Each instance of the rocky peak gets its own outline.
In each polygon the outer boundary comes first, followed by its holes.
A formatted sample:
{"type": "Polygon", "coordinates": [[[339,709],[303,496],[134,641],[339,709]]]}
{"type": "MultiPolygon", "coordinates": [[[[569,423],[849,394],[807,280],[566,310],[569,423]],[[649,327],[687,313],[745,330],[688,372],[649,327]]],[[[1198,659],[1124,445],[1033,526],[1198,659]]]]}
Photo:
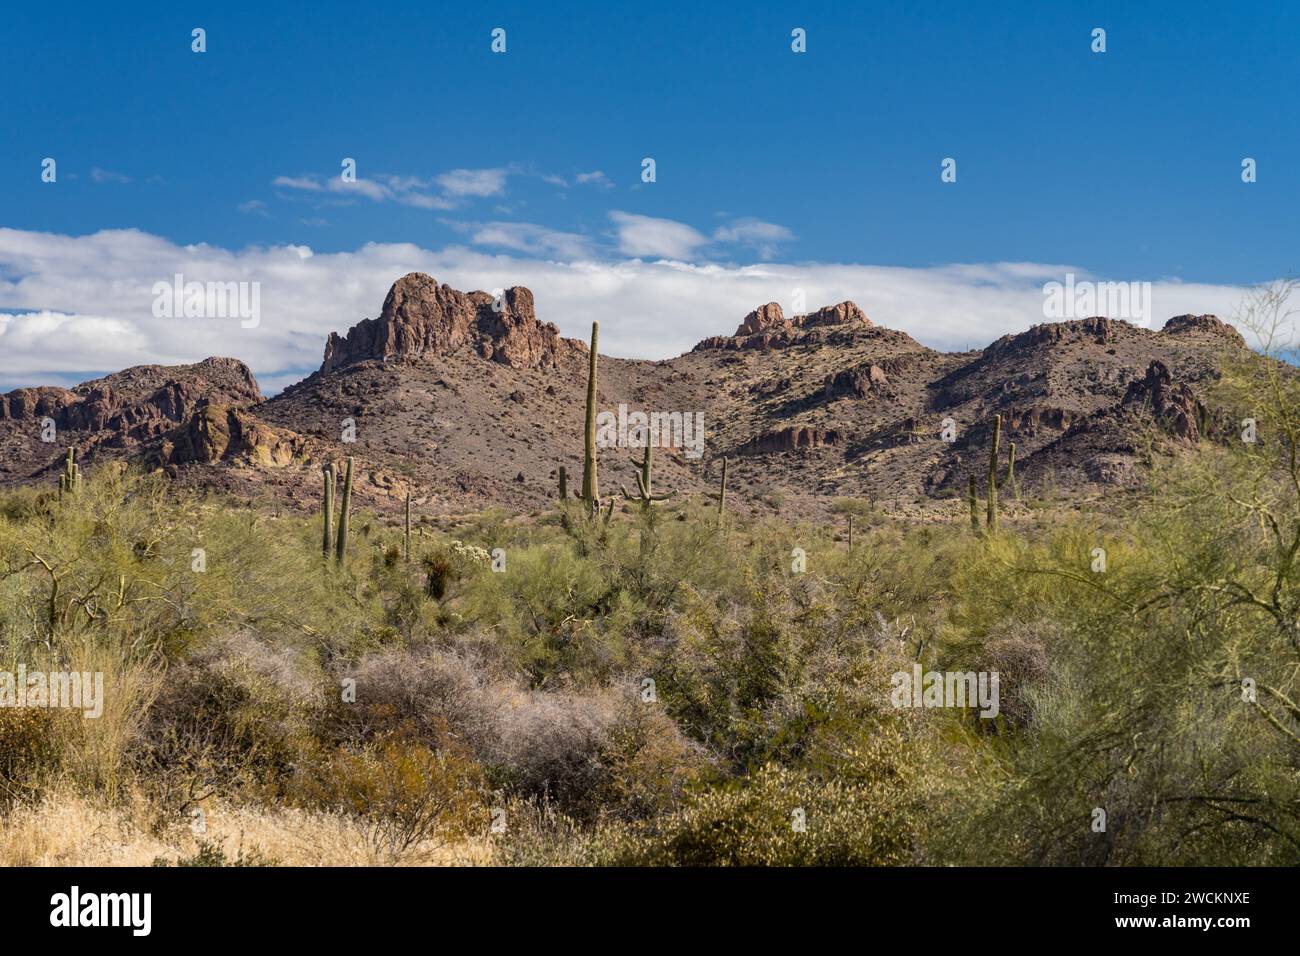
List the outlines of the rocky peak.
{"type": "Polygon", "coordinates": [[[858,305],[851,301],[845,301],[836,305],[826,306],[812,313],[795,318],[795,324],[801,328],[811,328],[830,325],[855,325],[870,328],[874,326],[858,305]]]}
{"type": "Polygon", "coordinates": [[[824,326],[847,326],[859,328],[874,328],[859,306],[849,300],[791,319],[786,318],[779,303],[771,302],[759,307],[746,316],[733,336],[713,336],[698,343],[694,350],[717,349],[766,349],[783,347],[809,339],[805,332],[824,326]]]}
{"type": "Polygon", "coordinates": [[[1232,344],[1241,347],[1246,347],[1245,338],[1231,325],[1224,322],[1213,315],[1199,315],[1185,314],[1170,318],[1163,327],[1162,332],[1168,334],[1179,334],[1191,332],[1202,332],[1225,339],[1232,344]]]}
{"type": "Polygon", "coordinates": [[[537,320],[531,291],[520,286],[506,290],[498,301],[484,291],[460,292],[422,273],[411,273],[396,281],[390,289],[378,318],[359,321],[344,337],[330,333],[320,371],[323,375],[343,366],[372,359],[387,361],[410,361],[425,356],[448,355],[468,345],[485,358],[513,367],[544,367],[556,365],[562,342],[557,326],[537,320]]]}
{"type": "Polygon", "coordinates": [[[736,331],[735,336],[748,336],[768,332],[789,329],[792,324],[785,319],[782,308],[779,303],[771,302],[757,308],[746,316],[736,331]]]}

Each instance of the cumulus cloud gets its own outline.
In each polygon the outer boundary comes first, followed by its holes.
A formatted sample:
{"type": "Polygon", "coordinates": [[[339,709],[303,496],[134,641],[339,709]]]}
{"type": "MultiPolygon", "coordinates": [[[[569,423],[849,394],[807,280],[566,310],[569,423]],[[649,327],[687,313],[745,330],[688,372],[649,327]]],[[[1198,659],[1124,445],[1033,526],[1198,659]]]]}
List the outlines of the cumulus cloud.
{"type": "Polygon", "coordinates": [[[718,242],[733,243],[752,249],[763,259],[773,259],[777,254],[780,244],[794,240],[794,234],[786,227],[753,218],[740,218],[715,230],[713,237],[718,242]]]}
{"type": "MultiPolygon", "coordinates": [[[[249,363],[268,394],[318,368],[326,335],[377,314],[390,284],[406,272],[421,271],[464,291],[525,285],[534,290],[539,318],[557,323],[564,335],[586,338],[593,320],[601,321],[603,352],[626,357],[667,358],[687,350],[705,336],[732,333],[744,314],[763,302],[778,301],[789,314],[800,289],[808,309],[852,298],[878,324],[907,331],[925,344],[949,350],[983,346],[999,336],[1044,321],[1044,283],[1089,277],[1084,268],[1032,263],[959,264],[922,269],[822,263],[715,264],[668,259],[548,260],[524,247],[511,254],[495,254],[459,245],[430,250],[411,244],[367,244],[350,251],[320,255],[299,244],[229,250],[204,244],[182,246],[138,230],[111,230],[78,237],[0,228],[0,387],[72,383],[132,364],[193,362],[209,355],[233,355],[249,363]],[[164,319],[152,315],[153,285],[180,273],[189,282],[259,281],[262,319],[257,328],[242,329],[237,319],[164,319]]],[[[1116,280],[1154,279],[1152,295],[1155,326],[1174,314],[1210,312],[1229,317],[1245,289],[1124,275],[1116,280]]],[[[622,224],[645,232],[637,255],[646,255],[657,220],[622,224]]],[[[664,244],[679,254],[702,245],[699,233],[664,244]]],[[[542,241],[523,232],[498,234],[520,246],[542,241]]]]}
{"type": "Polygon", "coordinates": [[[456,169],[437,176],[436,181],[448,195],[458,197],[487,197],[501,194],[504,190],[507,173],[505,169],[456,169]]]}
{"type": "Polygon", "coordinates": [[[445,224],[468,235],[472,244],[504,248],[535,255],[553,256],[565,259],[574,259],[586,257],[592,253],[589,238],[580,234],[565,232],[532,223],[498,221],[482,223],[444,220],[445,224]]]}
{"type": "Polygon", "coordinates": [[[609,213],[610,220],[614,223],[617,234],[619,251],[628,256],[679,259],[688,259],[700,248],[708,244],[708,239],[690,226],[673,220],[652,217],[615,210],[609,213]]]}

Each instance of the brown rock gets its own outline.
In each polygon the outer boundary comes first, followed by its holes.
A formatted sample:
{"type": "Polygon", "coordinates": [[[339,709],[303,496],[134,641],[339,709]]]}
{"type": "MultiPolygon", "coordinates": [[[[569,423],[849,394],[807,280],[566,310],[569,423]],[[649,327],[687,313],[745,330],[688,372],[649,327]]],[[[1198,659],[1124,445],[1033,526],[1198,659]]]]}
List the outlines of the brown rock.
{"type": "Polygon", "coordinates": [[[1167,366],[1159,360],[1152,360],[1144,378],[1131,383],[1122,402],[1125,408],[1140,407],[1148,409],[1166,430],[1187,443],[1199,442],[1201,434],[1200,423],[1205,420],[1206,409],[1188,385],[1174,382],[1167,366]]]}
{"type": "Polygon", "coordinates": [[[834,430],[824,430],[809,426],[795,426],[765,433],[750,440],[737,449],[737,455],[758,455],[791,451],[799,449],[810,449],[840,444],[841,436],[834,430]]]}
{"type": "Polygon", "coordinates": [[[1213,315],[1197,315],[1187,314],[1169,318],[1161,332],[1175,335],[1190,332],[1201,332],[1222,338],[1233,345],[1244,348],[1246,344],[1244,337],[1231,325],[1222,321],[1213,315]]]}
{"type": "Polygon", "coordinates": [[[532,293],[523,286],[504,291],[497,309],[492,296],[484,292],[463,293],[420,273],[410,273],[393,284],[378,318],[359,321],[343,338],[332,332],[328,338],[320,373],[325,374],[352,363],[369,360],[410,361],[425,355],[449,355],[471,342],[482,357],[516,368],[550,367],[557,364],[561,343],[557,326],[536,320],[532,293]]]}
{"type": "Polygon", "coordinates": [[[735,334],[737,337],[746,336],[777,330],[782,331],[790,329],[791,323],[785,319],[781,306],[775,302],[770,302],[749,313],[744,319],[735,334]]]}
{"type": "Polygon", "coordinates": [[[852,325],[870,328],[874,326],[855,302],[845,301],[836,305],[823,307],[815,312],[796,318],[794,324],[804,329],[833,325],[852,325]]]}
{"type": "Polygon", "coordinates": [[[289,436],[259,420],[250,413],[233,407],[202,403],[189,418],[168,440],[167,464],[206,463],[240,461],[265,467],[277,467],[292,464],[301,449],[301,440],[296,436],[289,436]]]}

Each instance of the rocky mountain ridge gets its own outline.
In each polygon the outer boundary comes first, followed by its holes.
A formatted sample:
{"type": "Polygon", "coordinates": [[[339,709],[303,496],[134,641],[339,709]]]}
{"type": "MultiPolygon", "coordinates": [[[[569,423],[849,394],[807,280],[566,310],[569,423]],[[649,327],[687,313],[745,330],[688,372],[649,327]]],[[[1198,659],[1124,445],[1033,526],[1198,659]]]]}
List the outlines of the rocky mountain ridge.
{"type": "MultiPolygon", "coordinates": [[[[788,318],[778,303],[764,304],[744,317],[733,336],[711,336],[683,355],[665,362],[600,357],[599,407],[704,414],[706,437],[704,456],[694,459],[673,448],[656,457],[657,484],[689,496],[711,488],[721,456],[732,457],[732,490],[739,498],[793,508],[823,507],[836,496],[939,505],[959,494],[970,474],[982,475],[992,415],[1003,415],[1003,441],[1017,443],[1017,466],[1025,485],[1046,484],[1087,494],[1137,481],[1137,463],[1149,438],[1174,452],[1213,438],[1208,395],[1225,354],[1246,348],[1236,329],[1212,316],[1175,316],[1158,332],[1103,317],[1039,324],[969,353],[938,353],[899,331],[876,326],[855,303],[847,301],[788,318]],[[955,441],[940,440],[946,422],[955,426],[955,441]]],[[[71,443],[88,463],[122,458],[165,470],[181,481],[310,506],[318,493],[318,468],[325,460],[353,454],[363,466],[358,497],[384,507],[411,490],[426,508],[453,511],[485,507],[534,508],[554,497],[559,466],[579,473],[588,345],[537,319],[532,292],[519,286],[500,293],[461,292],[419,273],[395,281],[378,316],[328,336],[320,370],[267,401],[244,363],[216,357],[189,366],[131,368],[70,389],[22,389],[0,396],[0,484],[47,480],[71,443]],[[53,420],[57,441],[41,442],[40,425],[53,420]]],[[[626,453],[614,448],[602,456],[607,491],[631,480],[626,453]]]]}

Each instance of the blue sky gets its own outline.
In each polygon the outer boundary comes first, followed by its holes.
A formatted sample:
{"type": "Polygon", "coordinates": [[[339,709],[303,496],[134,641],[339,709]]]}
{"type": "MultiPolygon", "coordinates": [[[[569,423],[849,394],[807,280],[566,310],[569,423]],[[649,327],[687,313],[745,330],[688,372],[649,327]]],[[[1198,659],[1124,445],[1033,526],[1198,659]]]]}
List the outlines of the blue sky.
{"type": "MultiPolygon", "coordinates": [[[[306,245],[318,254],[348,254],[373,243],[567,262],[665,258],[738,266],[766,262],[936,268],[958,263],[1065,263],[1111,278],[1241,286],[1295,271],[1294,223],[1300,220],[1300,138],[1296,117],[1300,4],[1004,3],[747,4],[734,10],[698,3],[369,4],[325,2],[276,10],[265,4],[11,4],[0,40],[3,140],[0,150],[0,226],[25,234],[84,236],[103,230],[133,229],[179,247],[202,243],[229,250],[306,245]],[[361,187],[339,189],[340,161],[356,158],[361,187]],[[42,158],[58,160],[58,184],[40,182],[42,158]],[[1242,157],[1258,160],[1258,183],[1241,183],[1242,157]],[[190,30],[207,29],[207,53],[191,53],[190,30]],[[806,28],[808,53],[791,53],[792,28],[806,28]],[[957,183],[939,182],[944,157],[957,159],[957,183]],[[1107,53],[1090,52],[1092,28],[1107,30],[1107,53]],[[489,51],[494,27],[507,30],[507,53],[489,51]],[[641,160],[656,160],[657,182],[640,182],[641,160]]],[[[0,256],[0,311],[83,309],[83,302],[36,301],[14,278],[39,257],[0,256]]],[[[723,331],[738,318],[730,313],[703,332],[723,331]]]]}

